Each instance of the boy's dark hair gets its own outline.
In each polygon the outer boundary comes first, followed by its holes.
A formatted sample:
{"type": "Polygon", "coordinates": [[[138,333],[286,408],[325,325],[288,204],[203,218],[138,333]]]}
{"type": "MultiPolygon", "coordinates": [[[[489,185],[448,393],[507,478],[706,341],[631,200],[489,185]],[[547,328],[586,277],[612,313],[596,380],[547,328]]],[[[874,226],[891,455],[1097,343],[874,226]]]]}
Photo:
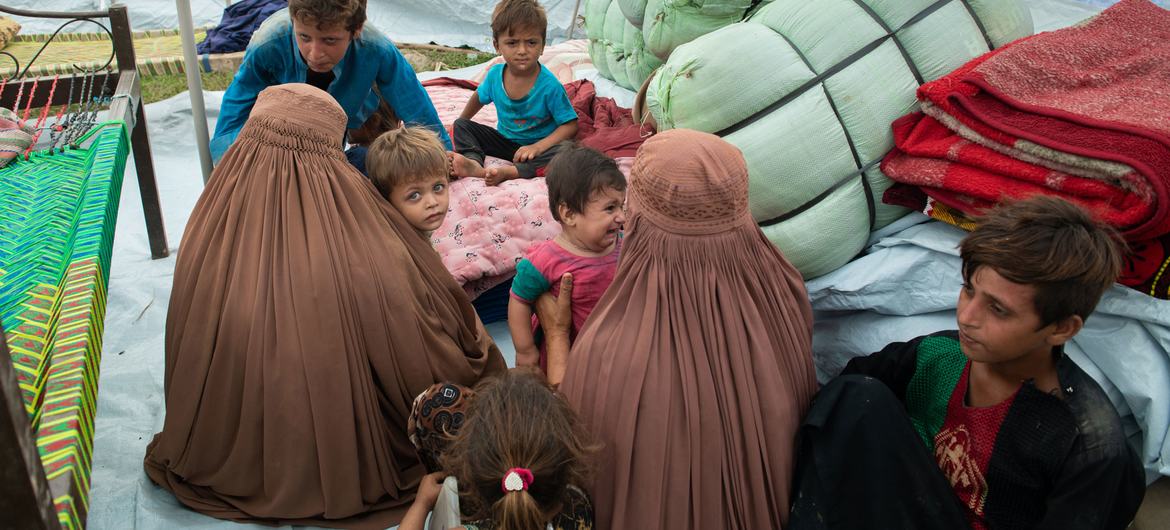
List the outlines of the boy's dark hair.
{"type": "Polygon", "coordinates": [[[609,187],[624,192],[628,183],[614,160],[596,150],[586,147],[565,143],[546,167],[545,174],[549,195],[549,207],[555,220],[563,222],[558,211],[558,206],[564,204],[571,212],[582,213],[592,194],[609,187]]]}
{"type": "Polygon", "coordinates": [[[568,486],[583,484],[588,476],[589,458],[596,449],[568,402],[553,391],[540,372],[533,368],[517,368],[480,382],[475,389],[475,397],[465,415],[466,420],[452,444],[441,458],[442,466],[457,478],[463,512],[474,519],[491,518],[500,530],[526,530],[546,527],[546,514],[561,504],[568,486]],[[524,468],[531,471],[533,479],[527,490],[504,492],[501,487],[502,480],[511,468],[524,468]]]}
{"type": "Polygon", "coordinates": [[[535,0],[501,0],[494,8],[491,21],[493,42],[502,35],[524,29],[533,30],[540,34],[542,42],[546,41],[547,25],[547,17],[544,8],[535,0]]]}
{"type": "Polygon", "coordinates": [[[1092,312],[1103,294],[1116,280],[1120,272],[1124,243],[1113,228],[1102,223],[1080,207],[1059,198],[1050,196],[1038,196],[1007,203],[989,211],[980,218],[977,228],[960,243],[960,252],[964,281],[968,283],[977,269],[986,265],[1011,282],[1035,286],[1034,305],[1043,326],[1061,321],[1073,315],[1086,319],[1092,312]]]}
{"type": "Polygon", "coordinates": [[[357,31],[366,21],[366,0],[289,0],[288,4],[289,14],[292,19],[311,25],[315,25],[319,30],[329,26],[341,25],[349,32],[357,31]]]}

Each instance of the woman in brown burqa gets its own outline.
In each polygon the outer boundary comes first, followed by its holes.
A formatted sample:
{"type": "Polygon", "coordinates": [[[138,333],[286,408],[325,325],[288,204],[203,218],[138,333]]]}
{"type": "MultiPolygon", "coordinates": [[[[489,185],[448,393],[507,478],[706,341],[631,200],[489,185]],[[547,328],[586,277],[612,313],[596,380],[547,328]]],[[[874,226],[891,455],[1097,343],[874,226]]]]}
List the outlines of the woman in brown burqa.
{"type": "Polygon", "coordinates": [[[167,322],[165,387],[167,412],[164,427],[148,447],[144,466],[150,478],[192,509],[220,518],[268,523],[380,528],[396,524],[409,506],[425,470],[405,432],[413,398],[438,380],[471,386],[483,376],[504,371],[505,363],[463,293],[426,240],[347,162],[341,147],[346,115],[330,95],[307,84],[272,86],[261,93],[243,131],[217,167],[191,215],[177,260],[167,322]]]}
{"type": "Polygon", "coordinates": [[[639,149],[629,183],[627,224],[622,256],[616,276],[573,345],[561,388],[591,431],[604,443],[591,490],[599,529],[778,529],[787,520],[795,432],[817,385],[811,356],[811,310],[801,276],[765,237],[749,214],[747,168],[739,150],[714,135],[686,130],[671,130],[652,137],[639,149]]]}

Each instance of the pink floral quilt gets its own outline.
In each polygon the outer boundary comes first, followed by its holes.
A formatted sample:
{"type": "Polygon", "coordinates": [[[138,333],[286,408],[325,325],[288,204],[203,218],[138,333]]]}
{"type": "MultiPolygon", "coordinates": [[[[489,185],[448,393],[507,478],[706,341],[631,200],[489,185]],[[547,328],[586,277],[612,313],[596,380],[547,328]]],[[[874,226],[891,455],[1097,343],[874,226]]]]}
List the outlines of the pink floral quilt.
{"type": "MultiPolygon", "coordinates": [[[[516,264],[532,244],[554,238],[560,231],[560,226],[549,211],[549,188],[544,185],[544,178],[510,180],[499,186],[485,186],[482,179],[459,179],[450,184],[450,204],[445,222],[431,236],[431,241],[446,267],[473,299],[506,280],[516,273],[516,264]]],[[[473,91],[449,85],[435,85],[426,88],[443,124],[449,131],[473,91]]],[[[475,121],[488,125],[496,125],[495,105],[488,105],[475,115],[475,121]]],[[[618,158],[618,167],[628,175],[633,158],[618,158]]],[[[511,162],[488,157],[487,166],[511,164],[511,162]]]]}
{"type": "MultiPolygon", "coordinates": [[[[528,180],[512,180],[495,187],[485,186],[483,179],[462,179],[451,182],[449,211],[443,225],[432,234],[432,242],[447,268],[472,298],[514,276],[516,264],[532,244],[554,238],[560,231],[560,225],[552,218],[548,204],[548,193],[543,177],[528,180]]],[[[588,56],[579,40],[547,48],[541,59],[565,83],[572,81],[574,67],[588,66],[588,56]]],[[[444,125],[450,130],[473,90],[447,84],[425,87],[444,125]]],[[[493,127],[497,120],[495,106],[489,105],[480,110],[474,120],[493,127]]],[[[619,168],[628,175],[633,158],[618,158],[619,168]]],[[[488,157],[486,166],[505,165],[511,162],[488,157]]],[[[484,71],[497,61],[484,65],[484,71]]]]}

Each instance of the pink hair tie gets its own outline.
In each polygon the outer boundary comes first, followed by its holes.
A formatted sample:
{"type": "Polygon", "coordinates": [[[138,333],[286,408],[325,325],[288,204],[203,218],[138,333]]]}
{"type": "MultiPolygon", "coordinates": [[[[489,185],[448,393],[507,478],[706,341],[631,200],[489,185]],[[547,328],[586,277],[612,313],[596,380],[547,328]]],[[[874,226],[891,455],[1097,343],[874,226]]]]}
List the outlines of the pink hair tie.
{"type": "Polygon", "coordinates": [[[502,490],[506,493],[516,491],[527,490],[534,479],[532,472],[528,469],[524,468],[510,468],[502,479],[502,490]]]}

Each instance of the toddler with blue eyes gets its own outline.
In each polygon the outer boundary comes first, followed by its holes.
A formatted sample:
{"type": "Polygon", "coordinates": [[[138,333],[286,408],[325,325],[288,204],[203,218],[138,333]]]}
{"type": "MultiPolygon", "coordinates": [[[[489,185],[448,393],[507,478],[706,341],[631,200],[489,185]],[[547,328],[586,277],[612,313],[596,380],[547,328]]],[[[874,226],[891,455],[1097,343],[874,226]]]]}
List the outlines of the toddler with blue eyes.
{"type": "Polygon", "coordinates": [[[427,237],[442,224],[448,211],[448,158],[444,146],[436,133],[424,127],[401,127],[382,134],[371,143],[366,158],[366,166],[371,179],[378,190],[404,217],[415,228],[427,237]]]}

